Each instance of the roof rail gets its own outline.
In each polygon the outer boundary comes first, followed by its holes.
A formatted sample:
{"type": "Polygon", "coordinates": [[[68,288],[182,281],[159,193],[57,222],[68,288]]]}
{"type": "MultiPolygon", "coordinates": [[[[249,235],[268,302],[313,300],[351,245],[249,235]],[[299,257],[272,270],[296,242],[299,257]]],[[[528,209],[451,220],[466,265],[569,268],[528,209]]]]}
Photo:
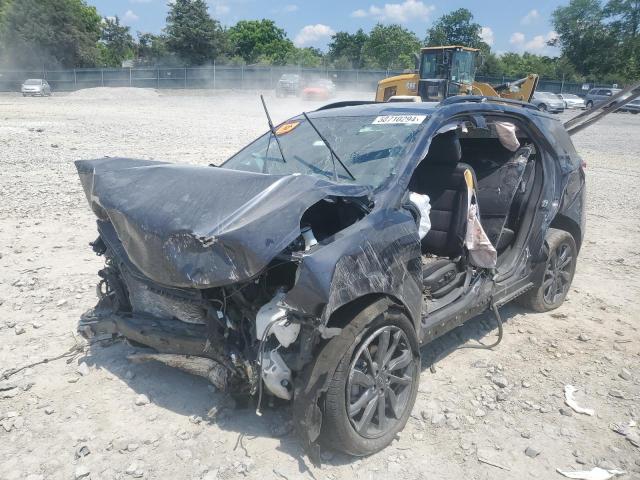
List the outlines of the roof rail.
{"type": "Polygon", "coordinates": [[[316,109],[316,111],[328,110],[331,109],[351,106],[355,106],[373,104],[380,103],[380,102],[364,100],[352,100],[350,101],[341,101],[328,104],[316,109]]]}
{"type": "Polygon", "coordinates": [[[478,103],[483,103],[487,102],[496,103],[500,103],[518,106],[535,110],[540,111],[538,107],[530,103],[516,100],[498,97],[467,95],[458,95],[456,96],[450,97],[440,102],[440,105],[448,105],[467,102],[478,103]]]}

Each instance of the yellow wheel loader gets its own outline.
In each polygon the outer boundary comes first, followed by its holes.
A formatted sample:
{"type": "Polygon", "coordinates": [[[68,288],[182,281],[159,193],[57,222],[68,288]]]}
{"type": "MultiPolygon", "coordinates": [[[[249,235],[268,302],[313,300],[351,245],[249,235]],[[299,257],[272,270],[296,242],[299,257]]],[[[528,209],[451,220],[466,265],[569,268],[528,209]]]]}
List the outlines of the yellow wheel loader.
{"type": "Polygon", "coordinates": [[[480,50],[461,46],[422,47],[420,57],[417,57],[417,68],[415,73],[407,73],[384,79],[377,84],[376,101],[414,101],[439,102],[449,97],[457,95],[474,95],[505,98],[522,101],[529,102],[538,84],[538,75],[530,74],[526,77],[516,81],[495,86],[475,81],[475,72],[481,61],[480,50]]]}

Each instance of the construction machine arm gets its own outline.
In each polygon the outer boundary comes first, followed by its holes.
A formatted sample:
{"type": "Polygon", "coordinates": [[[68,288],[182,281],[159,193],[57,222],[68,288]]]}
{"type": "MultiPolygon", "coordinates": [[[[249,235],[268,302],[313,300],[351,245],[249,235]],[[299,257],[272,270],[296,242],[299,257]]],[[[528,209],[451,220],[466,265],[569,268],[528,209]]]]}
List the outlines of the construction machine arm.
{"type": "Polygon", "coordinates": [[[618,110],[628,103],[640,97],[640,81],[624,89],[599,106],[595,107],[580,114],[564,123],[564,127],[570,135],[572,135],[597,122],[607,115],[618,110]],[[629,97],[622,98],[627,95],[629,97]]]}
{"type": "Polygon", "coordinates": [[[474,82],[473,87],[474,93],[479,92],[480,96],[495,97],[499,97],[526,102],[530,102],[538,84],[539,76],[536,74],[529,74],[528,76],[513,82],[505,83],[495,86],[480,82],[474,82]]]}

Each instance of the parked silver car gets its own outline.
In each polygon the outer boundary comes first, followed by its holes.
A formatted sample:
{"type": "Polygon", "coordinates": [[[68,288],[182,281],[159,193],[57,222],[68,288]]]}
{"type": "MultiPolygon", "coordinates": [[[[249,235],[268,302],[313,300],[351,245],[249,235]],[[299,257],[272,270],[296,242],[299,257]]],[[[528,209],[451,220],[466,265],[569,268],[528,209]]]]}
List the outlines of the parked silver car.
{"type": "MultiPolygon", "coordinates": [[[[590,109],[591,108],[607,101],[614,95],[618,94],[622,90],[617,88],[595,88],[590,90],[585,99],[586,103],[586,108],[590,109]]],[[[617,111],[628,112],[636,114],[640,111],[640,99],[636,99],[627,104],[622,108],[617,111]]]]}
{"type": "Polygon", "coordinates": [[[34,96],[51,96],[51,88],[47,81],[43,79],[28,79],[21,85],[21,92],[24,97],[29,95],[34,96]]]}
{"type": "Polygon", "coordinates": [[[556,94],[550,92],[536,91],[531,99],[531,103],[537,106],[540,110],[545,111],[552,113],[562,113],[565,109],[565,104],[563,100],[559,98],[556,94]]]}
{"type": "Polygon", "coordinates": [[[562,93],[557,96],[564,101],[565,105],[565,109],[585,109],[586,105],[585,100],[577,95],[573,94],[562,93]]]}
{"type": "Polygon", "coordinates": [[[278,81],[276,88],[276,97],[285,97],[289,95],[297,96],[300,92],[302,87],[302,79],[300,75],[296,74],[283,74],[278,81]]]}

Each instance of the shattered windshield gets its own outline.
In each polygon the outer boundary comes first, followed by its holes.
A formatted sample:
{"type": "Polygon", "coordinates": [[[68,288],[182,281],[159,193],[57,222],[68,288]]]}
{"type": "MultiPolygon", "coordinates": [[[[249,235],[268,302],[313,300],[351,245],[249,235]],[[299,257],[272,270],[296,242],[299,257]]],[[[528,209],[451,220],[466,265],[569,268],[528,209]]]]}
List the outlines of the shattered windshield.
{"type": "Polygon", "coordinates": [[[284,154],[284,160],[274,136],[270,132],[264,135],[228,160],[221,167],[230,169],[272,174],[291,174],[296,173],[320,176],[330,180],[334,179],[334,164],[338,182],[349,182],[378,187],[390,176],[395,174],[398,162],[414,143],[426,119],[426,115],[382,115],[378,116],[332,117],[310,118],[313,123],[326,139],[340,159],[355,178],[355,182],[336,159],[335,163],[330,151],[314,129],[303,117],[294,118],[276,127],[276,133],[284,154]]]}

